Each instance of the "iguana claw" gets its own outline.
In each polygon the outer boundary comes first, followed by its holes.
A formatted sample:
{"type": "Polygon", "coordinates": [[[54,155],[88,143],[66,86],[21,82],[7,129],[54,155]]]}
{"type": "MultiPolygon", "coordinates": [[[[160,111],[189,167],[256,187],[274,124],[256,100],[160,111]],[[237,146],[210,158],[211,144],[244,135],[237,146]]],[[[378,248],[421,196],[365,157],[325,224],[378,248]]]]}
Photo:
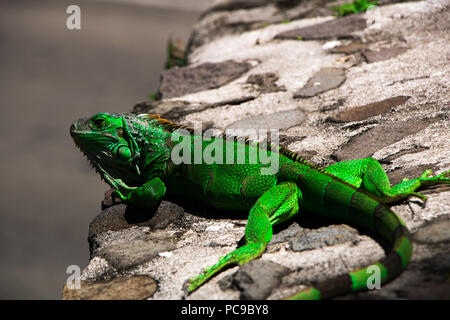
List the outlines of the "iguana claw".
{"type": "Polygon", "coordinates": [[[124,201],[128,200],[127,199],[127,197],[123,195],[119,189],[116,189],[116,190],[112,192],[112,197],[116,196],[117,197],[124,201]]]}

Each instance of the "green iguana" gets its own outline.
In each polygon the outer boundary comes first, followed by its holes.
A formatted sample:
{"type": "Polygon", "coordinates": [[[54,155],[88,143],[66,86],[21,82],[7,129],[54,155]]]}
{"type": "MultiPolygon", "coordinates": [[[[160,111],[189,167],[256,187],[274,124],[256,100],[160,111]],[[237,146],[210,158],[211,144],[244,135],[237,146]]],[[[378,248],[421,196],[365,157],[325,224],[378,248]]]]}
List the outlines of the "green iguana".
{"type": "MultiPolygon", "coordinates": [[[[426,197],[415,190],[441,183],[450,183],[450,170],[433,177],[430,170],[426,170],[420,177],[410,180],[405,179],[391,188],[387,175],[377,160],[370,158],[339,162],[323,169],[306,161],[297,154],[279,146],[252,142],[248,140],[230,139],[221,136],[209,137],[151,114],[115,114],[99,113],[90,118],[83,118],[73,123],[69,131],[76,144],[87,157],[104,180],[115,189],[115,194],[127,203],[145,208],[156,207],[165,196],[192,197],[213,208],[249,211],[248,221],[245,232],[245,244],[221,258],[218,263],[206,269],[199,275],[188,280],[184,287],[186,295],[191,293],[223,269],[231,264],[243,264],[261,256],[272,237],[272,226],[290,219],[301,210],[317,214],[373,231],[380,235],[392,245],[392,250],[381,260],[372,264],[379,267],[382,285],[405,269],[412,256],[412,245],[407,228],[401,219],[387,205],[414,196],[426,201],[426,197]],[[271,165],[266,159],[277,156],[276,170],[269,174],[262,172],[271,165]],[[241,154],[246,156],[243,163],[238,161],[241,154]],[[200,151],[202,156],[196,159],[195,151],[200,151]],[[251,158],[251,154],[257,154],[256,160],[251,158]]],[[[349,292],[367,289],[367,279],[372,275],[367,271],[369,266],[333,278],[303,290],[288,298],[295,299],[325,299],[349,292]]]]}

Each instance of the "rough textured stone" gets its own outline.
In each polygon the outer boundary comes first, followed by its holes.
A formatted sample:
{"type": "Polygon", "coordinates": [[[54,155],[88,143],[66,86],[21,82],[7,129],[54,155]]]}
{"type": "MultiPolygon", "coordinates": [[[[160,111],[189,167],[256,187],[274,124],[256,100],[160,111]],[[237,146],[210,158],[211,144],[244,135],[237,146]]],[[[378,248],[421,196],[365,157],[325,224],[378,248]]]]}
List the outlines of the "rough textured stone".
{"type": "Polygon", "coordinates": [[[269,244],[269,250],[271,245],[287,242],[290,244],[290,249],[295,252],[299,252],[307,250],[311,250],[333,245],[346,243],[347,242],[356,243],[360,241],[359,234],[357,230],[346,225],[332,225],[315,229],[303,228],[294,222],[287,228],[273,235],[272,239],[269,244]]]}
{"type": "Polygon", "coordinates": [[[318,94],[326,91],[332,89],[336,88],[342,84],[346,79],[345,73],[344,69],[340,68],[327,67],[320,70],[309,79],[305,86],[295,93],[294,98],[307,98],[312,97],[318,94]]]}
{"type": "Polygon", "coordinates": [[[148,261],[157,256],[159,253],[174,250],[176,246],[177,239],[168,235],[161,237],[155,237],[154,234],[149,234],[133,240],[111,245],[98,251],[96,255],[105,259],[112,266],[119,271],[128,269],[147,261],[148,261]]]}
{"type": "Polygon", "coordinates": [[[279,243],[283,242],[287,242],[293,239],[298,238],[299,238],[305,234],[305,229],[299,226],[298,223],[295,222],[291,224],[290,223],[289,227],[273,235],[273,236],[269,244],[270,245],[279,243]]]}
{"type": "Polygon", "coordinates": [[[140,300],[148,298],[157,290],[157,284],[151,277],[145,276],[127,276],[125,277],[119,277],[108,280],[93,282],[85,281],[81,281],[79,289],[69,289],[65,284],[63,291],[63,300],[140,300]]]}
{"type": "Polygon", "coordinates": [[[403,104],[411,97],[407,96],[397,96],[379,101],[364,105],[351,108],[338,113],[336,116],[332,117],[332,120],[337,121],[349,121],[347,122],[356,121],[361,121],[367,119],[371,117],[390,112],[393,108],[403,104]]]}
{"type": "Polygon", "coordinates": [[[417,145],[413,145],[411,148],[405,149],[402,150],[396,153],[389,155],[389,156],[382,159],[379,159],[378,161],[383,164],[388,164],[392,163],[392,161],[404,155],[409,154],[418,153],[429,149],[429,147],[421,146],[417,145]]]}
{"type": "Polygon", "coordinates": [[[372,156],[376,151],[382,148],[400,140],[425,128],[431,124],[439,120],[439,118],[430,118],[428,119],[423,119],[403,121],[391,123],[370,129],[350,139],[348,143],[343,146],[342,149],[335,153],[334,156],[338,161],[342,161],[360,158],[364,158],[372,156]]]}
{"type": "Polygon", "coordinates": [[[347,0],[338,0],[331,2],[324,0],[315,0],[303,1],[291,0],[243,1],[227,0],[218,2],[203,14],[199,22],[195,25],[188,44],[188,52],[194,51],[198,48],[218,38],[226,36],[264,28],[272,24],[284,23],[303,18],[322,16],[330,16],[335,13],[330,7],[344,3],[347,0]]]}
{"type": "Polygon", "coordinates": [[[348,54],[361,51],[369,47],[369,45],[371,44],[358,41],[353,41],[349,43],[344,45],[340,45],[328,50],[332,53],[339,53],[348,54]]]}
{"type": "Polygon", "coordinates": [[[89,227],[89,236],[91,237],[102,232],[110,230],[115,231],[132,227],[133,226],[147,226],[153,229],[160,229],[165,227],[180,216],[184,212],[183,208],[173,203],[165,201],[162,201],[158,207],[154,209],[143,209],[124,204],[118,204],[110,207],[104,210],[94,218],[89,227]]]}
{"type": "Polygon", "coordinates": [[[285,267],[284,266],[274,262],[261,260],[254,260],[239,267],[239,270],[235,273],[223,279],[219,283],[219,285],[222,290],[233,288],[238,289],[241,293],[239,298],[246,300],[259,300],[267,298],[270,295],[271,291],[281,283],[281,278],[290,272],[290,269],[285,267]]]}
{"type": "Polygon", "coordinates": [[[246,83],[249,84],[254,85],[256,86],[258,91],[262,93],[267,93],[281,91],[286,91],[286,87],[282,86],[281,87],[276,84],[276,82],[279,78],[275,73],[269,72],[270,73],[256,74],[250,75],[247,79],[246,83]]]}
{"type": "Polygon", "coordinates": [[[391,59],[407,51],[409,49],[406,47],[394,46],[392,47],[384,48],[377,50],[371,50],[369,49],[362,51],[362,53],[368,63],[372,63],[386,60],[391,59]]]}
{"type": "MultiPolygon", "coordinates": [[[[444,281],[448,281],[450,268],[450,249],[448,245],[444,245],[445,249],[438,253],[433,255],[429,258],[421,260],[416,267],[429,274],[432,274],[437,277],[444,281]]],[[[436,222],[440,223],[448,221],[448,214],[447,216],[443,216],[436,218],[436,222]]]]}
{"type": "Polygon", "coordinates": [[[252,8],[264,6],[271,2],[275,2],[276,1],[260,0],[223,0],[216,3],[203,14],[203,16],[212,12],[223,11],[239,10],[252,8]]]}
{"type": "Polygon", "coordinates": [[[441,220],[438,218],[431,222],[426,224],[426,226],[421,228],[413,235],[413,239],[418,242],[425,243],[446,243],[450,242],[450,220],[449,216],[442,216],[441,220]]]}
{"type": "Polygon", "coordinates": [[[252,66],[247,62],[225,61],[220,63],[206,63],[193,67],[176,67],[162,72],[161,79],[161,83],[159,91],[163,99],[176,97],[205,90],[219,87],[239,77],[249,71],[252,66]]]}
{"type": "Polygon", "coordinates": [[[153,230],[162,229],[166,228],[170,224],[182,216],[185,210],[180,206],[174,203],[167,201],[162,201],[159,206],[155,214],[149,222],[148,226],[153,230]]]}
{"type": "Polygon", "coordinates": [[[243,119],[233,123],[226,129],[268,129],[266,130],[275,129],[286,129],[301,124],[305,119],[304,115],[304,111],[300,109],[296,109],[292,110],[284,111],[274,114],[270,114],[257,116],[243,119]]]}
{"type": "Polygon", "coordinates": [[[310,250],[332,245],[339,244],[347,242],[353,242],[355,243],[359,241],[358,237],[359,235],[358,231],[346,225],[333,225],[328,227],[324,227],[314,230],[303,231],[303,234],[297,234],[296,237],[291,240],[291,249],[298,252],[306,250],[310,250]]]}
{"type": "Polygon", "coordinates": [[[89,226],[89,236],[93,236],[102,232],[109,230],[115,231],[128,228],[134,225],[143,226],[147,226],[154,213],[154,212],[144,210],[132,207],[125,204],[118,204],[108,208],[104,210],[98,215],[92,221],[89,226]]]}
{"type": "Polygon", "coordinates": [[[279,39],[290,39],[295,40],[299,39],[304,40],[322,40],[336,38],[340,39],[343,38],[352,38],[355,31],[359,31],[365,29],[367,25],[366,20],[361,14],[354,14],[339,18],[338,18],[325,22],[306,27],[280,33],[274,38],[279,39]]]}
{"type": "MultiPolygon", "coordinates": [[[[238,105],[255,99],[255,96],[249,95],[250,96],[245,96],[237,98],[233,98],[226,100],[219,101],[214,103],[205,103],[194,105],[190,105],[189,107],[185,106],[177,106],[171,109],[167,112],[162,115],[164,118],[169,119],[173,121],[178,121],[182,118],[186,116],[194,113],[198,113],[203,111],[228,105],[238,105]]],[[[205,127],[205,123],[203,123],[203,129],[208,129],[205,127]]]]}
{"type": "Polygon", "coordinates": [[[450,300],[450,282],[445,282],[427,281],[427,283],[399,290],[398,293],[401,298],[413,300],[450,300]]]}

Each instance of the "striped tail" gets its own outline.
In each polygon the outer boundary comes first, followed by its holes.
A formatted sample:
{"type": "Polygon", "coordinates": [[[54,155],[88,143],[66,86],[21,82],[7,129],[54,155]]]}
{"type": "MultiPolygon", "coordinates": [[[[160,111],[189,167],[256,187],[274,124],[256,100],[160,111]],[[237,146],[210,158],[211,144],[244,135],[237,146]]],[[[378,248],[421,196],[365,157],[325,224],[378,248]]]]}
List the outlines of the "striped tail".
{"type": "MultiPolygon", "coordinates": [[[[341,195],[347,193],[350,200],[350,208],[347,209],[347,217],[346,221],[356,223],[376,232],[392,244],[392,249],[385,258],[368,266],[356,270],[330,279],[301,291],[287,298],[294,300],[309,300],[326,299],[348,293],[369,289],[368,284],[369,278],[373,278],[374,270],[374,266],[379,268],[380,284],[384,284],[391,280],[404,270],[411,258],[412,252],[412,243],[409,237],[409,233],[404,223],[401,218],[387,207],[361,191],[353,190],[343,190],[339,187],[341,195]]],[[[333,196],[333,192],[326,192],[331,188],[326,188],[323,197],[323,203],[333,203],[333,200],[338,200],[333,196]]],[[[321,214],[331,217],[332,210],[326,210],[326,205],[323,206],[321,214]]],[[[331,182],[333,186],[337,182],[331,182]]],[[[334,211],[336,214],[336,206],[334,211]]]]}

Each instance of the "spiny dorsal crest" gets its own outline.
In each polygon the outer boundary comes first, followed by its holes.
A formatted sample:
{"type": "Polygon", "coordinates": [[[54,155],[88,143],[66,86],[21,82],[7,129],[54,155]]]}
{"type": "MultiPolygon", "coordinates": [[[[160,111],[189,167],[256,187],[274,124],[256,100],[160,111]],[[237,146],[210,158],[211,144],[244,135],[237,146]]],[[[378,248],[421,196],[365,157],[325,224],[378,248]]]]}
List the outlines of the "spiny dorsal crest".
{"type": "MultiPolygon", "coordinates": [[[[323,173],[326,173],[324,169],[302,158],[298,152],[294,152],[284,147],[280,146],[275,146],[269,143],[265,142],[262,144],[258,143],[259,146],[267,146],[268,149],[272,151],[278,152],[289,158],[294,161],[301,163],[309,167],[317,170],[323,173]]],[[[194,135],[194,128],[184,125],[177,124],[161,117],[161,115],[157,114],[140,114],[136,116],[144,120],[151,121],[156,121],[160,125],[172,133],[178,129],[184,129],[194,135]]],[[[251,144],[256,142],[247,137],[238,136],[240,137],[234,137],[236,142],[243,143],[247,145],[251,144]]],[[[219,138],[225,138],[225,134],[222,133],[217,136],[219,138]]]]}

